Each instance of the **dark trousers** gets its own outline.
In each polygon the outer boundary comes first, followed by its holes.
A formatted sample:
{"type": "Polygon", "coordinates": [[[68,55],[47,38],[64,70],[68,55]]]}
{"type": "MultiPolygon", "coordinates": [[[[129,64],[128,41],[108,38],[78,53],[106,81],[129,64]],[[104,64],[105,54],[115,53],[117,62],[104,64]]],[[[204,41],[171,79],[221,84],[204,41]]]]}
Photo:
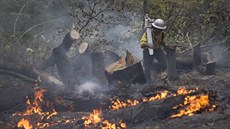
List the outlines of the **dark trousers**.
{"type": "Polygon", "coordinates": [[[160,70],[165,70],[166,68],[166,59],[167,59],[165,54],[160,48],[158,49],[154,49],[154,54],[152,55],[149,54],[149,50],[148,49],[144,49],[143,52],[143,62],[144,70],[147,82],[148,81],[152,80],[151,79],[151,71],[153,64],[154,59],[157,59],[158,63],[159,67],[160,65],[160,70]]]}

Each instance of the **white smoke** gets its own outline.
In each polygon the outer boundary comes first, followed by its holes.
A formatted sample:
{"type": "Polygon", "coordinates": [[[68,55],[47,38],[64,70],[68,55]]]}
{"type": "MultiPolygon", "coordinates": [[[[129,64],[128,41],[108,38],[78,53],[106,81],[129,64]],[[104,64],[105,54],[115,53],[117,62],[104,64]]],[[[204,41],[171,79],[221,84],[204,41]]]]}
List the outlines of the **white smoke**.
{"type": "Polygon", "coordinates": [[[118,53],[117,54],[121,55],[123,53],[127,50],[129,50],[132,54],[140,59],[142,59],[142,49],[140,48],[139,41],[138,37],[137,32],[140,32],[136,29],[132,27],[134,26],[128,25],[130,26],[118,25],[114,25],[112,26],[107,26],[103,27],[101,31],[104,31],[104,35],[106,40],[111,43],[111,48],[109,48],[113,50],[118,53]]]}
{"type": "Polygon", "coordinates": [[[77,88],[77,94],[79,95],[86,94],[95,95],[95,92],[99,90],[100,89],[101,89],[100,85],[96,83],[91,81],[88,81],[82,84],[78,87],[77,88]]]}
{"type": "Polygon", "coordinates": [[[229,60],[228,61],[228,56],[226,52],[225,51],[226,47],[224,46],[215,46],[210,49],[211,52],[213,57],[213,61],[214,61],[218,64],[222,65],[226,64],[229,60]]]}

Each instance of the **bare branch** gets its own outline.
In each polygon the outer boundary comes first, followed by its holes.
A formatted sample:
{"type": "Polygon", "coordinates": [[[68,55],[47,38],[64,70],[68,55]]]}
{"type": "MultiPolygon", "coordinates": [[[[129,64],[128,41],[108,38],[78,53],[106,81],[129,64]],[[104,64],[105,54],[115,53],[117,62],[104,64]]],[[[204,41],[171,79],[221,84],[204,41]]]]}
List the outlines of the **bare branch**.
{"type": "MultiPolygon", "coordinates": [[[[39,26],[43,25],[47,23],[55,20],[59,18],[59,17],[55,18],[50,20],[44,21],[33,26],[26,30],[20,37],[20,38],[24,37],[25,33],[26,34],[33,29],[39,26]]],[[[63,16],[59,16],[61,17],[63,16]]]]}
{"type": "Polygon", "coordinates": [[[46,21],[39,23],[26,30],[20,37],[20,38],[24,37],[24,35],[28,33],[30,31],[35,28],[48,22],[49,21],[46,21]]]}
{"type": "MultiPolygon", "coordinates": [[[[108,5],[103,9],[99,11],[94,15],[93,14],[95,11],[96,4],[94,4],[94,6],[89,18],[86,22],[79,30],[80,33],[88,24],[89,24],[91,20],[95,18],[100,14],[110,7],[112,5],[108,5]]],[[[83,9],[82,8],[82,10],[83,10],[83,9]]]]}
{"type": "Polygon", "coordinates": [[[34,83],[36,79],[29,77],[19,73],[12,71],[8,70],[0,69],[0,74],[4,74],[12,76],[16,78],[20,79],[29,83],[34,83]]]}
{"type": "Polygon", "coordinates": [[[16,19],[15,20],[13,31],[13,37],[15,37],[16,27],[17,22],[22,11],[25,7],[29,0],[22,6],[22,7],[17,15],[16,19]]]}
{"type": "Polygon", "coordinates": [[[176,19],[184,6],[185,2],[185,0],[183,0],[182,3],[182,4],[180,8],[172,22],[167,31],[165,34],[165,37],[167,35],[169,31],[172,27],[176,19]]]}

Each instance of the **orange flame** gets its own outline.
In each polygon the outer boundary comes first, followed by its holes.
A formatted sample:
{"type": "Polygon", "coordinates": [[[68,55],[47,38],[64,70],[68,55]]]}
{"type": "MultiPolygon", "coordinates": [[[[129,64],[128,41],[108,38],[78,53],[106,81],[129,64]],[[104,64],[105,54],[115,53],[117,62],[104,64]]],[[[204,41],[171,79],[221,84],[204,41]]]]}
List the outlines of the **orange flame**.
{"type": "Polygon", "coordinates": [[[102,118],[102,111],[100,110],[93,110],[93,114],[92,112],[89,116],[83,116],[82,119],[85,120],[84,123],[85,127],[90,128],[90,125],[93,125],[95,127],[100,127],[102,129],[114,129],[121,128],[125,128],[127,127],[126,124],[121,121],[119,122],[120,126],[118,126],[114,123],[110,123],[108,120],[104,120],[104,118],[102,118]]]}
{"type": "MultiPolygon", "coordinates": [[[[155,96],[151,97],[148,99],[146,100],[149,101],[154,101],[160,99],[166,98],[168,95],[168,91],[165,90],[155,96]]],[[[143,99],[143,102],[147,101],[145,100],[147,99],[143,99]]]]}
{"type": "MultiPolygon", "coordinates": [[[[179,87],[177,91],[177,95],[184,95],[192,93],[196,91],[197,90],[199,89],[197,87],[196,90],[188,90],[184,87],[179,87]]],[[[176,96],[176,95],[175,94],[175,96],[176,96]]]]}
{"type": "Polygon", "coordinates": [[[130,100],[122,101],[118,99],[116,101],[112,101],[112,106],[110,106],[111,111],[112,110],[115,110],[120,109],[125,107],[134,106],[141,103],[142,102],[154,101],[158,99],[162,99],[167,97],[168,95],[168,91],[163,91],[161,92],[155,96],[148,98],[144,98],[141,100],[132,100],[134,101],[130,100]]]}
{"type": "Polygon", "coordinates": [[[40,106],[43,101],[43,96],[45,92],[45,89],[41,89],[37,91],[34,96],[35,96],[35,98],[32,104],[31,103],[29,99],[28,98],[27,96],[27,103],[28,107],[27,111],[22,115],[30,115],[35,113],[36,114],[42,115],[43,113],[41,107],[42,106],[40,106]]]}
{"type": "Polygon", "coordinates": [[[83,119],[88,119],[83,123],[86,125],[88,125],[92,123],[94,125],[95,125],[100,122],[102,121],[101,118],[101,110],[93,110],[93,114],[92,112],[89,117],[83,116],[82,120],[83,119]]]}
{"type": "Polygon", "coordinates": [[[22,118],[24,119],[22,119],[18,122],[17,127],[22,127],[26,129],[32,129],[33,126],[30,124],[29,120],[22,118]]]}
{"type": "MultiPolygon", "coordinates": [[[[45,119],[49,119],[53,116],[57,114],[57,113],[54,109],[50,112],[43,112],[41,106],[43,102],[44,104],[43,97],[46,90],[41,88],[35,92],[34,96],[34,100],[32,103],[29,99],[28,96],[26,97],[27,101],[26,100],[27,107],[28,107],[26,111],[22,113],[16,113],[16,115],[28,116],[31,115],[35,114],[39,115],[41,120],[45,119]]],[[[19,126],[19,125],[25,128],[25,127],[29,127],[27,126],[29,122],[28,118],[25,122],[25,119],[23,118],[22,120],[18,122],[18,128],[19,126]]],[[[49,125],[49,123],[45,123],[43,124],[38,122],[37,126],[40,128],[48,127],[49,125]]]]}
{"type": "MultiPolygon", "coordinates": [[[[196,112],[202,109],[206,108],[210,106],[209,101],[209,96],[207,95],[202,95],[198,96],[188,96],[186,97],[183,105],[178,105],[181,106],[185,106],[186,108],[179,111],[179,113],[171,116],[171,118],[184,116],[185,115],[191,116],[196,112]]],[[[211,107],[215,107],[217,106],[213,106],[211,107]]]]}
{"type": "Polygon", "coordinates": [[[112,102],[113,105],[111,106],[110,107],[111,110],[115,110],[126,107],[133,106],[139,104],[139,101],[137,100],[131,101],[133,100],[128,100],[124,102],[120,101],[122,100],[117,99],[117,100],[112,102]]]}

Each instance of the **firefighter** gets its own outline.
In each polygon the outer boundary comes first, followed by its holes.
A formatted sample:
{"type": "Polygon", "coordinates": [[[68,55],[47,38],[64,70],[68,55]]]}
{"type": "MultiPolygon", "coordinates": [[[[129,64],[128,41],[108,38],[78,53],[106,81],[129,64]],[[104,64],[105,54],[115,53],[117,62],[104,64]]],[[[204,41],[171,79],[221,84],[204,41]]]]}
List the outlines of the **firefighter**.
{"type": "Polygon", "coordinates": [[[153,40],[152,43],[150,43],[148,42],[147,33],[145,32],[142,36],[140,41],[140,45],[143,50],[143,62],[144,70],[147,82],[150,81],[151,81],[151,70],[153,63],[154,59],[157,59],[157,61],[162,71],[166,69],[166,56],[164,52],[162,50],[162,46],[165,50],[164,35],[164,31],[166,28],[165,22],[161,19],[156,19],[155,21],[151,23],[152,39],[153,40]]]}

